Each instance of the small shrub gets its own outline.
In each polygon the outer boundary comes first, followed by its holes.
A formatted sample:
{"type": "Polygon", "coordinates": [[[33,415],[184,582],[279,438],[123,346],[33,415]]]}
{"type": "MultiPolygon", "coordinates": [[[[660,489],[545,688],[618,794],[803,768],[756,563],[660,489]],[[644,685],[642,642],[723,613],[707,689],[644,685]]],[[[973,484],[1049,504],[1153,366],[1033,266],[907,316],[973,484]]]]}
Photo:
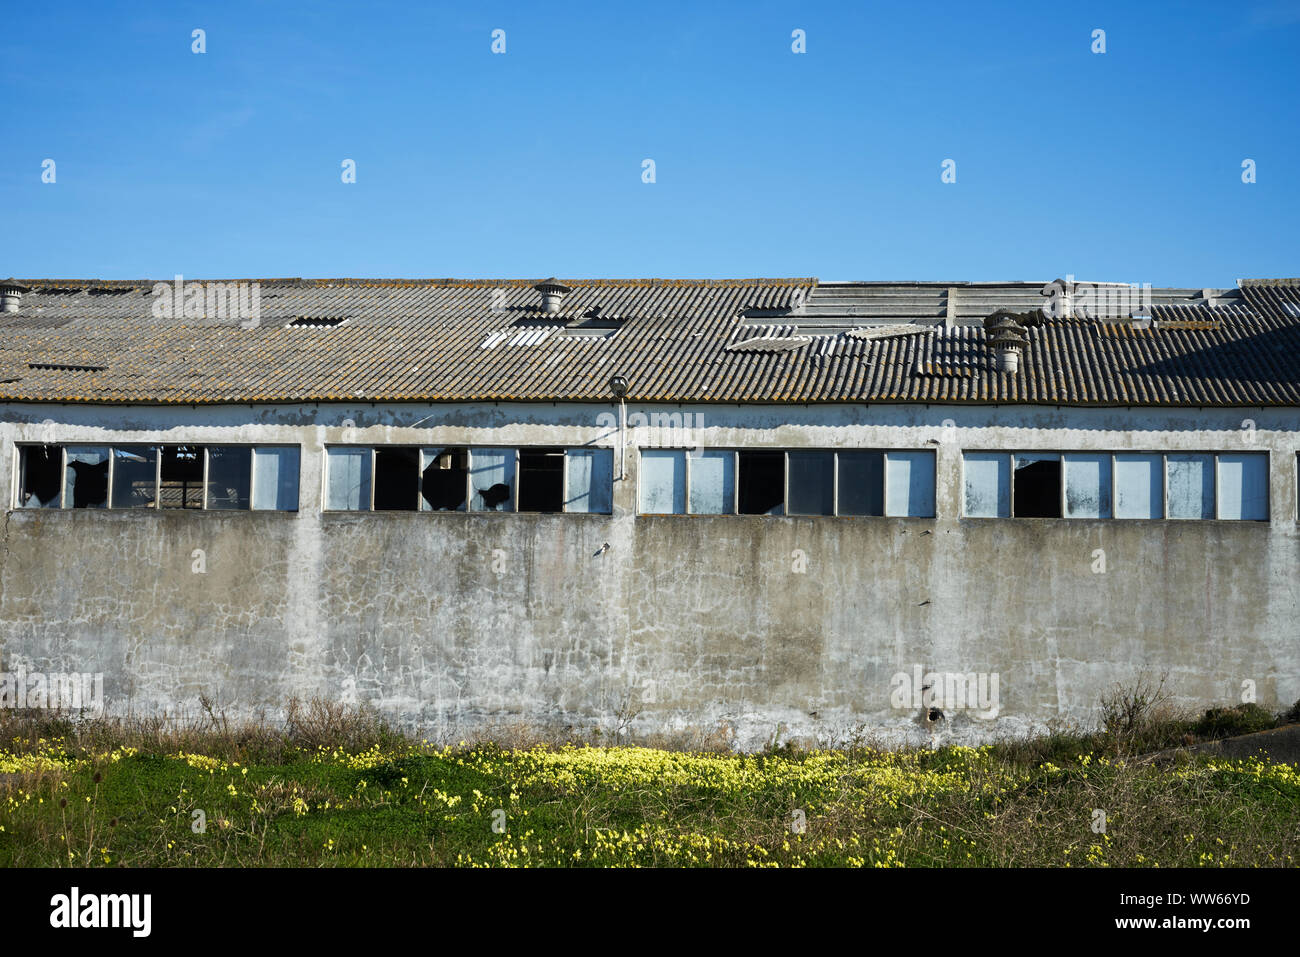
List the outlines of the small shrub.
{"type": "Polygon", "coordinates": [[[1100,702],[1101,732],[1107,751],[1117,754],[1140,754],[1177,746],[1192,731],[1193,723],[1190,715],[1171,705],[1171,694],[1166,690],[1167,674],[1156,680],[1144,675],[1127,687],[1117,684],[1111,692],[1102,696],[1100,702]]]}
{"type": "Polygon", "coordinates": [[[1286,722],[1291,723],[1300,722],[1300,699],[1298,699],[1289,710],[1284,713],[1283,717],[1286,722]]]}
{"type": "Polygon", "coordinates": [[[1247,703],[1228,708],[1209,708],[1195,726],[1195,731],[1199,736],[1214,738],[1228,737],[1266,730],[1275,726],[1276,720],[1273,714],[1255,703],[1247,703]]]}

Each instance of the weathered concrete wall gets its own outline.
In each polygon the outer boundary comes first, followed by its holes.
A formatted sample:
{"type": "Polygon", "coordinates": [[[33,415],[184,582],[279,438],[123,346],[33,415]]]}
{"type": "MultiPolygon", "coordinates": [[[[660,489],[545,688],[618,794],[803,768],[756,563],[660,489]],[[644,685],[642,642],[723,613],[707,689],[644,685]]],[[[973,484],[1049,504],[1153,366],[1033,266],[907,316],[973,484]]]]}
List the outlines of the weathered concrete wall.
{"type": "Polygon", "coordinates": [[[280,709],[291,695],[367,703],[447,740],[490,727],[515,723],[552,731],[609,729],[630,716],[637,732],[730,727],[740,747],[794,735],[835,741],[860,728],[897,739],[928,739],[919,708],[891,703],[891,677],[914,670],[997,675],[997,718],[951,709],[936,730],[946,740],[972,741],[1042,729],[1052,722],[1092,724],[1098,697],[1116,683],[1167,671],[1179,700],[1188,705],[1239,702],[1243,681],[1253,681],[1260,704],[1276,708],[1300,698],[1300,542],[1296,522],[1296,417],[1294,411],[1228,410],[1149,411],[926,407],[682,408],[705,417],[700,442],[715,446],[930,448],[938,454],[936,519],[635,516],[636,454],[630,451],[612,516],[413,513],[321,513],[321,469],[324,443],[614,444],[617,436],[597,421],[609,406],[173,408],[0,407],[0,486],[12,503],[16,442],[302,442],[301,510],[298,514],[7,510],[0,553],[0,653],[5,671],[104,672],[106,705],[115,712],[193,709],[203,693],[233,714],[280,709]],[[1272,455],[1270,522],[960,519],[961,449],[1269,451],[1272,455]],[[193,572],[193,550],[203,549],[207,571],[193,572]],[[1105,550],[1106,572],[1095,573],[1095,549],[1105,550]]]}

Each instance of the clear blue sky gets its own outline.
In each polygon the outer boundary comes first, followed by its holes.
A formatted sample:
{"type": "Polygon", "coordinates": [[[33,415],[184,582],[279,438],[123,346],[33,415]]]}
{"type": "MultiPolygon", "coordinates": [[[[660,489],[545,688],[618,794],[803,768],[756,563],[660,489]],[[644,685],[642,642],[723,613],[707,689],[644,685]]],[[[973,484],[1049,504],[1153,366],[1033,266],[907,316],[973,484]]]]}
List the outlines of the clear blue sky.
{"type": "Polygon", "coordinates": [[[0,276],[88,278],[231,277],[703,277],[816,276],[825,279],[1048,279],[1058,276],[1182,286],[1229,286],[1239,277],[1300,276],[1300,2],[1227,3],[674,3],[306,3],[10,4],[0,45],[0,82],[5,118],[0,174],[4,221],[0,276]],[[341,183],[342,160],[356,160],[357,183],[341,183]],[[1241,183],[1243,159],[1256,160],[1257,183],[1241,183]],[[191,53],[193,29],[206,30],[206,54],[191,53]],[[956,160],[957,183],[941,183],[943,160],[956,160]],[[491,32],[506,30],[506,54],[493,55],[491,32]],[[791,52],[793,29],[805,30],[807,53],[791,52]],[[44,159],[56,160],[56,183],[41,183],[44,159]],[[643,159],[655,160],[657,183],[642,183],[643,159]],[[1096,28],[1105,29],[1106,53],[1090,52],[1096,28]]]}

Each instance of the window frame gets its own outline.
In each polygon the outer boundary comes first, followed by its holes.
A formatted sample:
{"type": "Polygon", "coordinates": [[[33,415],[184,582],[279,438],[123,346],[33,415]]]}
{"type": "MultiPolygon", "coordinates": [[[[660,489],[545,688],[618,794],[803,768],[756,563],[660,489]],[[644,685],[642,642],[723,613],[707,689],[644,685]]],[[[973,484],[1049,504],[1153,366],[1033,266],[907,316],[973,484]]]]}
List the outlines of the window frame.
{"type": "MultiPolygon", "coordinates": [[[[974,447],[961,449],[961,493],[960,518],[977,521],[1000,520],[1055,520],[1059,519],[1015,515],[1015,456],[1022,455],[1055,456],[1061,464],[1060,499],[1060,520],[1081,521],[1155,522],[1198,522],[1215,521],[1266,524],[1272,521],[1273,507],[1271,490],[1272,450],[1207,450],[1202,448],[1169,450],[1137,449],[1105,450],[1075,449],[991,449],[974,447]],[[1220,457],[1227,455],[1256,455],[1265,457],[1265,513],[1263,518],[1253,519],[1222,518],[1221,510],[1220,457]],[[1117,499],[1116,476],[1116,457],[1125,455],[1158,456],[1161,479],[1161,518],[1121,518],[1114,515],[1117,499]],[[1214,484],[1214,514],[1212,518],[1170,518],[1169,513],[1169,485],[1168,462],[1170,456],[1198,456],[1210,456],[1212,463],[1211,473],[1214,484]],[[1095,518],[1068,516],[1067,509],[1068,466],[1065,458],[1071,455],[1107,456],[1109,460],[1111,516],[1095,518]],[[967,454],[973,454],[1005,456],[1008,464],[1008,514],[1004,516],[976,516],[967,514],[965,494],[966,484],[967,454]]],[[[1296,458],[1300,464],[1300,452],[1296,458]]]]}
{"type": "Polygon", "coordinates": [[[201,443],[168,442],[160,441],[104,442],[72,440],[58,443],[14,442],[14,481],[10,498],[13,511],[105,511],[179,514],[265,512],[298,513],[300,496],[293,509],[253,509],[257,457],[253,450],[292,448],[298,450],[298,485],[301,496],[302,445],[293,443],[213,442],[201,443]],[[249,448],[249,505],[245,508],[214,509],[208,507],[209,449],[216,448],[249,448]],[[163,508],[162,503],[162,476],[163,448],[177,446],[199,448],[203,456],[202,500],[199,508],[163,508]],[[108,453],[107,462],[105,503],[102,508],[77,509],[67,503],[67,487],[68,451],[70,447],[104,448],[108,453]],[[116,450],[141,446],[155,449],[153,505],[141,508],[114,507],[113,498],[116,476],[116,450]],[[59,448],[60,472],[59,505],[54,508],[35,509],[20,505],[26,461],[23,450],[52,444],[59,448]]]}
{"type": "Polygon", "coordinates": [[[678,516],[712,518],[838,518],[857,520],[908,519],[936,520],[937,516],[937,456],[934,449],[911,447],[884,448],[878,447],[844,447],[824,448],[802,447],[674,447],[645,446],[637,448],[637,466],[636,513],[638,517],[678,516]],[[932,497],[929,503],[931,514],[927,516],[888,515],[889,457],[891,453],[926,454],[931,462],[932,497]],[[739,456],[745,452],[769,452],[782,454],[782,510],[780,514],[739,512],[740,482],[739,456]],[[832,510],[829,514],[791,513],[789,509],[790,459],[791,453],[821,453],[832,455],[832,510]],[[641,510],[642,454],[648,452],[680,452],[685,458],[684,478],[685,488],[683,512],[645,512],[641,510]],[[840,455],[864,453],[881,453],[881,515],[845,515],[840,512],[840,455]],[[691,460],[695,451],[726,452],[732,455],[732,492],[731,511],[722,513],[692,512],[691,492],[692,488],[691,460]]]}
{"type": "Polygon", "coordinates": [[[570,452],[606,449],[614,452],[613,447],[598,445],[529,445],[519,446],[453,443],[438,444],[395,443],[376,445],[345,443],[327,443],[324,447],[321,481],[321,510],[323,514],[337,515],[350,514],[405,514],[411,511],[426,515],[447,514],[480,515],[554,515],[559,514],[613,516],[613,466],[611,458],[611,511],[595,512],[570,509],[568,500],[570,452]],[[425,452],[442,452],[451,449],[464,449],[467,455],[465,483],[465,507],[461,509],[422,509],[422,488],[418,482],[414,509],[374,509],[375,490],[377,485],[375,468],[377,451],[393,449],[411,449],[417,452],[422,466],[418,473],[422,480],[425,452]],[[561,490],[561,508],[555,511],[520,511],[518,507],[521,478],[520,465],[520,450],[557,450],[562,451],[561,490]],[[370,490],[368,507],[355,509],[328,508],[329,488],[330,451],[335,449],[367,450],[370,454],[370,490]],[[510,510],[472,508],[473,484],[473,458],[475,451],[498,450],[508,452],[511,457],[513,480],[511,485],[510,510]]]}

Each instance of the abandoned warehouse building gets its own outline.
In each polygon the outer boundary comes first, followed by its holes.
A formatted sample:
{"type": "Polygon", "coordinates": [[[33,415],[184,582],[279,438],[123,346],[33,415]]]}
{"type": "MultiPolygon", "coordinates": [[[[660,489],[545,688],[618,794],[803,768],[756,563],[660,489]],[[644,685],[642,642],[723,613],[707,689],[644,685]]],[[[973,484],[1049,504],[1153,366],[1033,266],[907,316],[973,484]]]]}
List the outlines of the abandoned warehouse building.
{"type": "Polygon", "coordinates": [[[293,697],[372,705],[394,720],[449,740],[515,724],[545,731],[724,732],[741,748],[788,736],[830,742],[856,730],[978,741],[1094,721],[1099,696],[1140,676],[1165,676],[1176,702],[1193,707],[1252,699],[1274,709],[1300,698],[1300,532],[1297,506],[1300,393],[1300,279],[1242,280],[1232,289],[1155,289],[1067,282],[889,283],[788,280],[277,280],[195,283],[10,279],[0,285],[0,486],[7,496],[0,563],[0,672],[101,673],[108,712],[184,714],[204,696],[229,714],[277,713],[293,697]],[[921,690],[955,674],[970,697],[921,690]]]}

